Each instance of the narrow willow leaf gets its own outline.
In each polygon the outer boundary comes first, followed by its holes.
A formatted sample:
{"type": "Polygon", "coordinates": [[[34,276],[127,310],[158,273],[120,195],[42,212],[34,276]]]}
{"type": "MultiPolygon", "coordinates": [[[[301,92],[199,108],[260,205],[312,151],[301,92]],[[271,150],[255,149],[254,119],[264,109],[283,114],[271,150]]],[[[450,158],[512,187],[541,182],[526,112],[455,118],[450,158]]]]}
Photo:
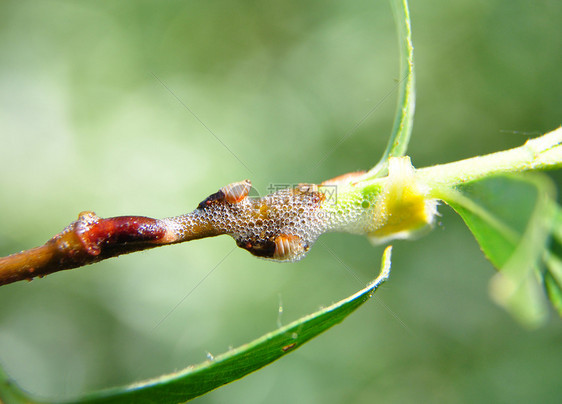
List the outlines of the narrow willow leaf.
{"type": "MultiPolygon", "coordinates": [[[[545,286],[548,293],[549,298],[553,306],[562,318],[562,282],[557,278],[553,274],[552,267],[549,267],[549,271],[545,273],[544,278],[545,286]]],[[[558,260],[558,271],[562,271],[562,263],[558,260]]]]}
{"type": "Polygon", "coordinates": [[[545,264],[544,281],[547,292],[552,304],[562,318],[562,209],[557,205],[552,225],[552,235],[549,250],[545,254],[544,260],[545,264]]]}
{"type": "Polygon", "coordinates": [[[400,157],[405,155],[408,145],[413,125],[413,120],[415,108],[415,82],[414,59],[414,52],[410,17],[408,4],[408,0],[393,0],[392,3],[396,23],[398,35],[400,58],[399,94],[393,128],[385,150],[379,162],[366,175],[366,177],[380,177],[386,175],[387,162],[390,157],[400,157]]]}
{"type": "MultiPolygon", "coordinates": [[[[342,321],[370,298],[378,287],[388,278],[390,269],[391,246],[384,251],[381,266],[381,272],[377,278],[363,289],[351,296],[335,304],[304,317],[288,325],[255,340],[198,365],[191,366],[181,371],[124,387],[111,389],[99,392],[71,402],[78,404],[139,403],[181,403],[204,394],[223,385],[243,377],[294,351],[308,341],[342,321]]],[[[19,390],[16,386],[5,381],[0,390],[0,398],[16,396],[26,398],[25,393],[19,390]]],[[[38,403],[28,398],[17,401],[6,400],[6,404],[27,402],[38,403]]]]}
{"type": "Polygon", "coordinates": [[[552,202],[553,188],[551,182],[540,176],[526,176],[505,176],[489,178],[464,184],[458,187],[458,192],[452,192],[445,200],[463,219],[475,237],[486,256],[500,272],[490,282],[492,297],[523,323],[529,326],[535,326],[544,321],[547,312],[544,301],[542,262],[552,227],[552,202]]]}

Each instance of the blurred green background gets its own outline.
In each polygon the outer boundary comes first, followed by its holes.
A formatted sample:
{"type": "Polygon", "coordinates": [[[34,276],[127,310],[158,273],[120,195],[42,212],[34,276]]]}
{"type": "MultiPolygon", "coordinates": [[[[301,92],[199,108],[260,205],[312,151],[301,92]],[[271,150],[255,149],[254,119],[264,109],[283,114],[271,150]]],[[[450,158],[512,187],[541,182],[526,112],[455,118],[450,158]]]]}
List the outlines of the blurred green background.
{"type": "MultiPolygon", "coordinates": [[[[5,1],[0,2],[0,256],[41,244],[87,209],[101,216],[136,215],[163,217],[189,212],[203,199],[225,184],[249,178],[262,194],[271,183],[317,182],[350,171],[369,168],[379,159],[392,125],[398,77],[398,54],[392,13],[388,1],[40,1],[5,1]],[[191,109],[228,148],[216,140],[181,103],[191,109]],[[374,106],[375,110],[341,145],[337,145],[374,106]]],[[[61,399],[170,372],[249,341],[277,327],[279,303],[283,306],[282,324],[352,294],[375,276],[382,251],[356,235],[330,234],[323,237],[304,261],[291,265],[265,262],[240,249],[226,236],[130,255],[27,283],[13,284],[0,288],[0,364],[23,387],[37,395],[61,399]]],[[[369,303],[340,325],[273,365],[194,401],[202,403],[561,402],[562,322],[555,317],[539,331],[524,330],[488,298],[488,282],[494,271],[459,218],[443,205],[436,230],[416,242],[395,242],[392,277],[369,303]]],[[[411,7],[416,53],[418,102],[410,154],[416,167],[445,162],[522,144],[529,137],[558,127],[562,116],[562,1],[536,1],[413,1],[411,7]]]]}

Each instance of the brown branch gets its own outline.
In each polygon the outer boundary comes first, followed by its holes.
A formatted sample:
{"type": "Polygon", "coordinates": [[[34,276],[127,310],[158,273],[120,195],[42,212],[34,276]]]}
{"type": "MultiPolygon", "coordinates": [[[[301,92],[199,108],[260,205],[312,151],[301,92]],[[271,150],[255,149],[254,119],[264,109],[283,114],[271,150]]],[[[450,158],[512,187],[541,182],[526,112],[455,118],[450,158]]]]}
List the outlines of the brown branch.
{"type": "Polygon", "coordinates": [[[92,212],[82,212],[78,219],[42,246],[0,258],[0,285],[47,275],[58,271],[76,268],[120,255],[165,245],[224,234],[228,234],[235,238],[237,245],[257,256],[284,261],[292,261],[302,258],[323,228],[316,224],[312,233],[302,223],[316,221],[322,216],[315,214],[324,198],[323,194],[319,193],[316,186],[308,185],[280,191],[259,199],[247,198],[251,185],[249,180],[225,186],[201,202],[193,212],[180,216],[164,219],[135,216],[100,218],[92,212]],[[299,221],[293,222],[297,211],[300,216],[299,221]]]}
{"type": "MultiPolygon", "coordinates": [[[[57,271],[80,267],[113,257],[124,254],[156,247],[162,245],[174,243],[179,241],[170,230],[166,221],[137,216],[126,216],[103,219],[91,212],[82,212],[76,221],[41,246],[5,257],[0,259],[0,285],[26,279],[30,280],[35,277],[41,277],[57,271]]],[[[181,241],[213,235],[199,227],[193,229],[181,241]]]]}

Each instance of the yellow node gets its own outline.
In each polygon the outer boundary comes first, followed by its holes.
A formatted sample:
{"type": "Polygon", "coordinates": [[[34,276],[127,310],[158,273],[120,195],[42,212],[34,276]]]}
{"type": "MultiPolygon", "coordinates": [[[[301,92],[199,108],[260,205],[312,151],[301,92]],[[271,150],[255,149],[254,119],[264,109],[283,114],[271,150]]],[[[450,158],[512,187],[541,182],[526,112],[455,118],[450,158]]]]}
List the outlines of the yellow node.
{"type": "Polygon", "coordinates": [[[428,198],[425,187],[419,183],[415,175],[415,171],[408,156],[389,159],[389,176],[374,210],[373,222],[382,223],[377,229],[369,233],[370,240],[377,244],[383,243],[391,239],[401,239],[410,238],[420,231],[433,223],[436,212],[437,201],[428,198]]]}

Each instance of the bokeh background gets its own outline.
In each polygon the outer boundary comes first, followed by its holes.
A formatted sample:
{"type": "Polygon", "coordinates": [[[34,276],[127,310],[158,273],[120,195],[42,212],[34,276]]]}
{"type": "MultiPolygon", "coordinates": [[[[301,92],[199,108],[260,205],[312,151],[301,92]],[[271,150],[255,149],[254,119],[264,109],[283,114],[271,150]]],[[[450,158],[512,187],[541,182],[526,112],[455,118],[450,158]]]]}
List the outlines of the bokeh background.
{"type": "MultiPolygon", "coordinates": [[[[369,168],[379,159],[392,125],[398,79],[398,51],[389,1],[77,1],[5,1],[0,2],[0,255],[5,255],[43,243],[77,217],[81,210],[94,210],[99,216],[134,215],[165,217],[191,211],[199,201],[225,184],[249,178],[262,194],[270,184],[317,182],[350,171],[369,168]],[[354,128],[374,108],[371,116],[354,128]]],[[[382,249],[372,247],[364,237],[331,233],[322,237],[304,261],[290,265],[255,259],[226,236],[130,255],[34,281],[3,286],[0,291],[0,364],[21,386],[40,396],[63,399],[181,369],[239,345],[354,292],[376,275],[382,249]]],[[[562,322],[554,316],[546,326],[533,332],[522,328],[488,298],[488,282],[494,271],[459,218],[442,205],[440,222],[433,232],[414,242],[395,242],[392,277],[371,301],[340,325],[269,367],[194,401],[202,403],[561,402],[562,322]]],[[[411,4],[417,67],[417,109],[410,154],[416,167],[455,160],[522,144],[527,138],[559,127],[562,116],[562,1],[464,0],[449,2],[428,0],[411,4]]]]}

